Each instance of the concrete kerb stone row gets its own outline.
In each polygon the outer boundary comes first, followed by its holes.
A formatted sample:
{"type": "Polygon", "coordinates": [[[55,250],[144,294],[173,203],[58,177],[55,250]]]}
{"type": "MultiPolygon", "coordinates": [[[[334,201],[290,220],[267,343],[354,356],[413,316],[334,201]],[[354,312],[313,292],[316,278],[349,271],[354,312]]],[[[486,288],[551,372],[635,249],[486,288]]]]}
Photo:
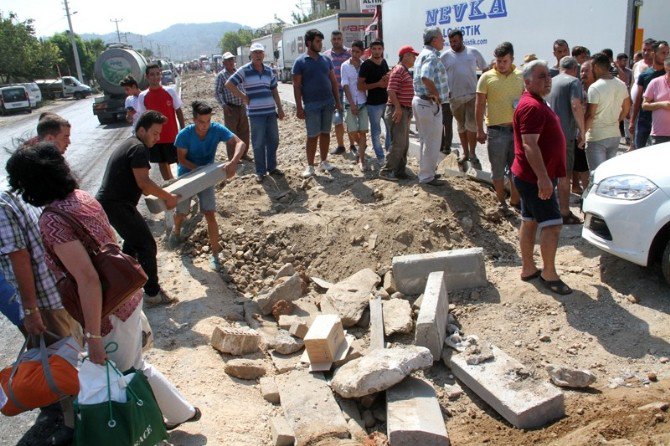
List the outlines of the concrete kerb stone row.
{"type": "Polygon", "coordinates": [[[445,279],[445,273],[442,271],[436,271],[429,274],[425,288],[421,305],[416,322],[415,337],[415,344],[421,346],[428,348],[433,356],[434,360],[439,360],[441,356],[447,329],[449,306],[447,287],[445,279]]]}

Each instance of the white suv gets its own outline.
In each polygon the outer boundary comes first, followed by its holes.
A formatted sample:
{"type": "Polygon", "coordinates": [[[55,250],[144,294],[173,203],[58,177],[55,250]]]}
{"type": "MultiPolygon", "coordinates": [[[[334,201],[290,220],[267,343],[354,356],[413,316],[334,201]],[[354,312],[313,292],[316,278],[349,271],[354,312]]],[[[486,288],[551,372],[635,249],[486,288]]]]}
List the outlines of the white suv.
{"type": "Polygon", "coordinates": [[[23,83],[22,85],[27,89],[29,96],[30,104],[32,108],[36,108],[38,104],[42,102],[42,96],[41,91],[36,83],[32,82],[30,83],[23,83]]]}
{"type": "Polygon", "coordinates": [[[0,87],[0,114],[4,115],[11,112],[16,112],[25,111],[32,112],[31,108],[28,91],[23,85],[11,85],[9,86],[0,87]]]}

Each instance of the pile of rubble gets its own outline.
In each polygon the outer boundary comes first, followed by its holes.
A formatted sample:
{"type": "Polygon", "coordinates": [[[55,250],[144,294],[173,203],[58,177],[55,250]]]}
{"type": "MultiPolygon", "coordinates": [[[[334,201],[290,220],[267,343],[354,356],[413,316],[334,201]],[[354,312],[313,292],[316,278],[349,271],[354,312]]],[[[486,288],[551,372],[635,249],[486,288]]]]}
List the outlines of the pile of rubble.
{"type": "MultiPolygon", "coordinates": [[[[432,383],[420,371],[432,368],[434,361],[443,361],[457,379],[485,401],[511,424],[522,429],[539,427],[564,415],[564,399],[561,391],[489,342],[461,334],[455,317],[451,314],[447,290],[460,290],[487,286],[483,249],[475,248],[395,257],[389,270],[380,275],[370,269],[364,269],[334,284],[315,277],[308,278],[289,263],[261,280],[264,290],[244,303],[244,323],[224,323],[213,331],[210,344],[223,354],[226,373],[238,379],[259,381],[260,390],[267,401],[278,406],[271,422],[274,445],[349,445],[450,445],[441,407],[432,383]],[[386,344],[388,335],[398,342],[386,344]]],[[[588,372],[552,365],[547,368],[552,382],[559,386],[586,387],[596,378],[588,372]]],[[[449,399],[456,398],[463,392],[457,384],[447,389],[449,399]]]]}

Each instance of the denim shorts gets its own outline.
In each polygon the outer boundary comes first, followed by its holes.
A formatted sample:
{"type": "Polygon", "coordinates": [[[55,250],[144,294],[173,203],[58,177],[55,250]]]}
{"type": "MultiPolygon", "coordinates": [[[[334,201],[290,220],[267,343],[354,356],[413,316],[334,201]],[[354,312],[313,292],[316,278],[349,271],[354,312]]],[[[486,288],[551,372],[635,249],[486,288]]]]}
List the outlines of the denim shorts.
{"type": "Polygon", "coordinates": [[[546,200],[538,198],[538,187],[536,183],[530,183],[513,176],[514,184],[520,194],[521,200],[521,216],[524,221],[533,221],[537,222],[539,228],[548,226],[563,225],[563,220],[560,211],[556,190],[556,180],[553,181],[554,188],[551,197],[546,200]]]}
{"type": "Polygon", "coordinates": [[[330,134],[333,120],[333,116],[335,108],[333,102],[314,107],[310,107],[306,106],[304,110],[307,135],[309,137],[315,137],[321,134],[330,134]]]}
{"type": "MultiPolygon", "coordinates": [[[[202,191],[197,194],[199,201],[200,212],[202,213],[216,210],[215,190],[213,186],[202,191]]],[[[176,209],[176,213],[181,215],[185,215],[189,214],[192,197],[178,203],[176,209]]]]}
{"type": "Polygon", "coordinates": [[[491,167],[492,180],[500,180],[509,175],[509,170],[514,160],[514,149],[513,130],[512,126],[492,126],[487,129],[488,133],[487,150],[491,167]]]}
{"type": "Polygon", "coordinates": [[[351,133],[354,132],[367,132],[369,129],[369,122],[367,108],[365,104],[358,105],[358,115],[354,115],[351,111],[350,105],[348,103],[345,107],[345,120],[347,128],[347,132],[351,133]]]}

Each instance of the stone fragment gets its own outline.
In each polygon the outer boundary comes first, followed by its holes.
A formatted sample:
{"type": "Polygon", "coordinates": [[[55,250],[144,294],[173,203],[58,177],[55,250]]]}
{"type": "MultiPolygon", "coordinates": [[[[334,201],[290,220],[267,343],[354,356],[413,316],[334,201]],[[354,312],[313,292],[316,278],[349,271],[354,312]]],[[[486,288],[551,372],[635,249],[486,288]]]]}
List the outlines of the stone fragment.
{"type": "Polygon", "coordinates": [[[425,286],[428,275],[435,271],[444,271],[448,290],[455,290],[479,287],[487,285],[483,248],[470,248],[421,254],[417,254],[394,257],[392,261],[394,278],[397,290],[407,294],[418,294],[422,292],[425,286]]]}
{"type": "Polygon", "coordinates": [[[280,278],[283,277],[288,277],[293,276],[296,272],[292,264],[290,263],[285,263],[279,270],[275,275],[275,280],[280,278]]]}
{"type": "Polygon", "coordinates": [[[640,411],[667,411],[670,406],[668,402],[657,401],[638,407],[639,412],[640,411]]]}
{"type": "Polygon", "coordinates": [[[372,293],[381,280],[375,272],[368,268],[362,270],[330,287],[323,297],[340,316],[344,327],[350,327],[357,324],[367,306],[372,293]]]}
{"type": "Polygon", "coordinates": [[[247,380],[253,380],[265,375],[266,371],[264,363],[262,360],[256,360],[241,358],[237,358],[226,362],[224,369],[225,373],[234,377],[247,380]]]}
{"type": "Polygon", "coordinates": [[[289,425],[293,430],[296,440],[296,446],[316,444],[320,440],[330,437],[347,438],[349,434],[347,423],[322,373],[311,374],[307,371],[297,370],[275,377],[279,390],[282,407],[289,425]]]}
{"type": "Polygon", "coordinates": [[[580,370],[571,368],[564,366],[552,364],[548,364],[546,368],[552,383],[560,387],[579,388],[584,388],[589,386],[596,381],[596,376],[588,370],[580,370]]]}
{"type": "Polygon", "coordinates": [[[280,328],[287,330],[294,324],[299,323],[306,322],[306,319],[303,317],[295,315],[280,315],[277,321],[280,328]]]}
{"type": "Polygon", "coordinates": [[[365,429],[365,425],[362,419],[356,402],[352,400],[340,399],[338,403],[342,411],[344,417],[347,422],[347,425],[352,438],[362,442],[367,437],[367,433],[365,429]]]}
{"type": "Polygon", "coordinates": [[[279,404],[280,402],[279,392],[276,384],[275,379],[272,375],[268,377],[262,377],[259,381],[261,393],[264,399],[269,402],[273,404],[279,404]]]}
{"type": "Polygon", "coordinates": [[[304,339],[308,331],[308,326],[306,323],[302,322],[295,322],[290,326],[289,331],[290,334],[297,337],[301,339],[304,339]]]}
{"type": "Polygon", "coordinates": [[[278,416],[271,419],[271,430],[273,441],[274,446],[293,446],[295,441],[295,437],[292,429],[284,416],[278,416]]]}
{"type": "Polygon", "coordinates": [[[391,295],[395,293],[397,291],[395,285],[393,278],[393,274],[391,270],[389,270],[384,274],[383,281],[383,289],[388,293],[391,295]]]}
{"type": "Polygon", "coordinates": [[[423,369],[431,366],[433,358],[428,349],[416,346],[407,346],[373,350],[362,357],[354,360],[344,365],[335,371],[331,384],[333,390],[343,397],[348,398],[360,397],[385,390],[401,381],[407,375],[416,370],[423,369]]]}
{"type": "Polygon", "coordinates": [[[290,333],[285,330],[279,330],[275,337],[267,347],[274,348],[279,354],[289,355],[300,350],[304,347],[304,342],[300,339],[294,338],[290,333]]]}
{"type": "Polygon", "coordinates": [[[382,349],[385,347],[384,334],[383,305],[380,297],[376,297],[370,301],[370,340],[369,351],[377,349],[382,349]]]}
{"type": "Polygon", "coordinates": [[[294,311],[294,306],[292,303],[285,300],[279,300],[273,305],[272,310],[272,314],[276,321],[280,316],[285,315],[289,315],[294,311]]]}
{"type": "Polygon", "coordinates": [[[399,384],[387,390],[387,433],[390,445],[411,445],[450,446],[449,438],[436,394],[431,383],[420,378],[408,377],[399,384]]]}
{"type": "Polygon", "coordinates": [[[399,299],[392,299],[382,302],[383,312],[384,335],[388,336],[395,333],[411,333],[413,326],[412,313],[410,305],[408,301],[399,299]]]}
{"type": "Polygon", "coordinates": [[[347,335],[346,338],[350,345],[350,347],[344,358],[336,359],[333,363],[333,367],[339,367],[355,359],[362,357],[364,352],[363,341],[362,339],[356,339],[351,335],[347,335]]]}
{"type": "Polygon", "coordinates": [[[523,365],[492,344],[488,344],[495,358],[491,361],[475,365],[467,364],[465,355],[461,354],[445,355],[445,362],[455,376],[515,427],[523,429],[530,429],[540,427],[553,420],[560,418],[565,414],[564,399],[563,393],[558,389],[545,381],[534,377],[525,369],[523,365]]]}
{"type": "Polygon", "coordinates": [[[445,274],[442,270],[430,273],[426,284],[420,310],[416,321],[415,340],[415,344],[428,348],[436,361],[440,359],[446,334],[449,306],[445,274]]]}
{"type": "Polygon", "coordinates": [[[241,355],[255,352],[260,350],[261,337],[257,332],[251,329],[247,328],[219,327],[215,327],[211,340],[212,347],[223,353],[234,355],[241,355]]]}
{"type": "Polygon", "coordinates": [[[280,354],[274,350],[270,350],[270,356],[277,371],[277,373],[282,374],[290,371],[295,370],[300,363],[300,353],[297,352],[289,355],[280,354]]]}
{"type": "Polygon", "coordinates": [[[371,428],[376,425],[376,420],[374,416],[370,410],[367,410],[363,411],[362,417],[364,424],[366,428],[371,428]]]}
{"type": "Polygon", "coordinates": [[[449,400],[456,400],[462,396],[464,392],[460,385],[456,383],[452,385],[445,384],[444,388],[446,395],[449,400]]]}
{"type": "MultiPolygon", "coordinates": [[[[300,298],[302,294],[302,281],[300,278],[299,274],[294,274],[293,276],[278,284],[267,293],[256,296],[255,300],[258,304],[263,315],[267,315],[271,313],[273,307],[278,301],[283,300],[291,302],[300,298]]],[[[280,281],[286,278],[279,278],[280,281]]]]}
{"type": "Polygon", "coordinates": [[[422,302],[423,302],[423,293],[413,302],[412,307],[413,310],[420,310],[422,302]]]}

